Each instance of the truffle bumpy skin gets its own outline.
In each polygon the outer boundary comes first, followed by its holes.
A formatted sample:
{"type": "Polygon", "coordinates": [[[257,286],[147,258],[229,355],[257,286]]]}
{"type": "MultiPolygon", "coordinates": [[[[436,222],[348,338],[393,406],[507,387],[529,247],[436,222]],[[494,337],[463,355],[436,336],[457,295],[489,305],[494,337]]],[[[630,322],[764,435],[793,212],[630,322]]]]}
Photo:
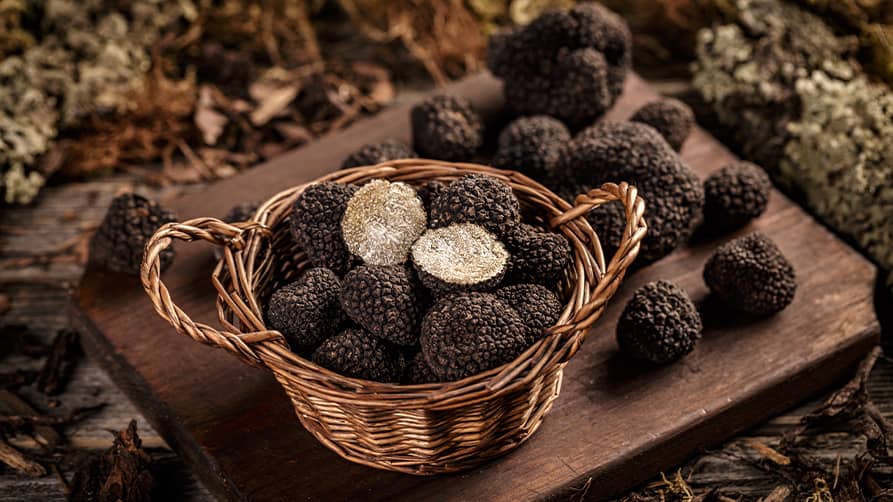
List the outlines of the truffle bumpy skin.
{"type": "Polygon", "coordinates": [[[314,266],[329,268],[339,276],[347,272],[354,261],[344,242],[341,233],[341,222],[349,200],[357,190],[356,186],[332,182],[325,182],[308,186],[295,201],[290,221],[290,229],[295,240],[304,250],[314,266]]]}
{"type": "Polygon", "coordinates": [[[522,117],[515,120],[505,127],[501,132],[498,139],[498,148],[492,162],[493,166],[503,169],[515,170],[521,172],[537,179],[543,179],[552,172],[564,146],[570,141],[571,136],[565,125],[556,119],[543,115],[528,117],[522,117]]]}
{"type": "Polygon", "coordinates": [[[468,223],[463,223],[426,231],[413,245],[412,250],[413,264],[422,284],[436,294],[489,290],[500,284],[509,266],[510,255],[501,242],[493,235],[480,226],[468,223]]]}
{"type": "Polygon", "coordinates": [[[342,168],[349,168],[363,166],[369,166],[388,161],[406,158],[416,158],[417,154],[408,146],[399,140],[390,139],[380,142],[365,145],[347,156],[342,163],[342,168]]]}
{"type": "Polygon", "coordinates": [[[431,369],[421,352],[418,352],[407,364],[402,381],[404,384],[413,385],[433,383],[442,381],[431,369]]]}
{"type": "Polygon", "coordinates": [[[692,351],[701,335],[702,323],[699,313],[685,291],[673,283],[661,280],[647,284],[636,291],[625,307],[617,324],[616,333],[618,344],[621,350],[634,358],[657,364],[665,364],[679,359],[692,351]]]}
{"type": "MultiPolygon", "coordinates": [[[[113,271],[128,274],[139,275],[146,243],[158,228],[167,223],[176,221],[175,214],[155,202],[134,193],[126,193],[114,198],[102,222],[90,242],[90,260],[113,271]]],[[[160,255],[160,266],[163,271],[171,264],[174,258],[174,249],[169,245],[160,255]]]]}
{"type": "Polygon", "coordinates": [[[705,200],[704,213],[706,225],[716,230],[732,230],[745,225],[751,220],[760,216],[767,207],[772,187],[771,181],[767,173],[757,165],[742,160],[728,164],[707,178],[704,183],[705,200]]]}
{"type": "Polygon", "coordinates": [[[481,226],[498,237],[503,237],[520,223],[520,203],[508,185],[491,176],[480,174],[471,174],[451,182],[443,192],[432,201],[429,214],[431,228],[438,228],[458,223],[473,223],[481,226]]]}
{"type": "Polygon", "coordinates": [[[411,186],[401,182],[392,183],[386,180],[375,179],[362,186],[349,200],[341,222],[341,235],[350,253],[359,257],[366,263],[374,265],[395,265],[405,263],[411,246],[426,228],[427,216],[421,200],[411,186]]]}
{"type": "Polygon", "coordinates": [[[227,212],[222,220],[228,223],[234,223],[246,221],[252,218],[260,205],[255,202],[244,202],[246,203],[241,203],[234,206],[227,212]]]}
{"type": "Polygon", "coordinates": [[[573,126],[581,126],[591,122],[610,108],[622,92],[624,79],[631,64],[631,33],[622,18],[599,4],[593,3],[581,3],[570,9],[547,11],[529,24],[491,37],[487,55],[487,65],[497,77],[503,78],[507,103],[512,108],[524,114],[549,114],[573,126]]]}
{"type": "Polygon", "coordinates": [[[703,277],[709,289],[727,305],[743,312],[758,316],[766,316],[774,314],[786,308],[793,300],[797,286],[794,268],[773,241],[762,232],[755,232],[730,241],[718,248],[708,260],[704,268],[703,277]]]}
{"type": "Polygon", "coordinates": [[[469,161],[483,144],[483,121],[467,100],[455,96],[436,95],[413,107],[410,116],[414,149],[423,156],[434,159],[449,161],[469,161]]]}
{"type": "MultiPolygon", "coordinates": [[[[702,209],[704,198],[702,185],[695,174],[672,149],[656,130],[644,124],[629,122],[604,122],[586,129],[576,136],[557,167],[557,176],[551,182],[558,193],[580,193],[590,187],[597,187],[604,183],[625,181],[637,187],[646,203],[649,231],[642,242],[639,258],[639,263],[649,263],[664,257],[689,238],[702,209]]],[[[599,234],[606,252],[612,254],[618,248],[623,226],[623,212],[618,203],[601,206],[589,214],[588,219],[599,234]]]]}
{"type": "Polygon", "coordinates": [[[571,246],[568,240],[563,235],[537,228],[531,225],[522,223],[512,232],[507,234],[504,240],[507,249],[511,256],[511,263],[508,280],[520,283],[534,283],[554,288],[562,279],[565,272],[573,260],[571,246]]]}
{"type": "MultiPolygon", "coordinates": [[[[433,180],[435,181],[428,181],[420,186],[416,187],[417,194],[422,202],[426,212],[430,212],[432,201],[441,195],[446,189],[447,185],[439,181],[433,180]]],[[[429,221],[429,227],[430,225],[430,219],[429,221]]]]}
{"type": "Polygon", "coordinates": [[[313,268],[306,271],[298,280],[275,291],[271,297],[267,309],[267,317],[272,327],[283,334],[294,351],[306,350],[318,344],[335,333],[344,317],[340,305],[341,284],[338,278],[331,270],[323,268],[313,268]]]}
{"type": "Polygon", "coordinates": [[[405,365],[404,356],[397,350],[388,346],[379,339],[360,329],[347,329],[325,340],[313,353],[312,359],[316,364],[335,372],[348,377],[388,383],[395,383],[400,381],[405,365]]]}
{"type": "Polygon", "coordinates": [[[406,265],[384,266],[363,265],[352,270],[344,277],[342,285],[341,306],[351,319],[375,336],[399,345],[414,345],[418,340],[419,334],[418,330],[420,317],[419,287],[410,269],[406,265]]]}
{"type": "Polygon", "coordinates": [[[679,151],[694,127],[695,123],[694,113],[688,105],[676,99],[670,98],[664,98],[646,104],[634,113],[629,121],[644,123],[657,130],[674,150],[679,151]]]}
{"type": "Polygon", "coordinates": [[[487,293],[467,293],[442,298],[427,312],[422,324],[421,345],[424,356],[431,369],[439,378],[449,381],[462,379],[502,365],[513,360],[528,347],[528,330],[517,312],[495,296],[487,293]]]}
{"type": "Polygon", "coordinates": [[[494,293],[498,298],[517,311],[528,330],[528,345],[542,337],[545,331],[555,325],[559,318],[562,310],[562,305],[557,295],[543,286],[534,284],[516,284],[498,289],[494,293]]]}

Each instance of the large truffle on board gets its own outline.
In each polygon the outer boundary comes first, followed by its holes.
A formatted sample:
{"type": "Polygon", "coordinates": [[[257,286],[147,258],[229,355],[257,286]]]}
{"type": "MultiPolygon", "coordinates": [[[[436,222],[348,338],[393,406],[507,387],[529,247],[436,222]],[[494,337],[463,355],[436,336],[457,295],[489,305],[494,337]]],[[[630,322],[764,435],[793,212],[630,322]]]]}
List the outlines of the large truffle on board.
{"type": "Polygon", "coordinates": [[[794,268],[777,246],[769,237],[760,232],[755,232],[732,240],[717,248],[704,267],[703,276],[709,290],[728,306],[743,312],[758,316],[766,316],[774,314],[784,309],[793,301],[797,286],[794,268]]]}
{"type": "Polygon", "coordinates": [[[419,296],[419,287],[410,269],[404,265],[384,266],[362,265],[348,272],[343,279],[341,298],[341,305],[346,314],[355,322],[372,334],[390,342],[401,345],[414,345],[419,337],[418,328],[421,315],[419,296]]]}
{"type": "Polygon", "coordinates": [[[316,364],[335,372],[348,377],[387,383],[395,383],[399,382],[404,371],[405,361],[403,354],[398,350],[391,347],[376,337],[360,329],[351,328],[341,332],[325,340],[312,354],[312,359],[316,364]]]}
{"type": "Polygon", "coordinates": [[[644,105],[636,111],[630,119],[630,121],[643,123],[652,127],[659,132],[674,150],[679,151],[694,127],[695,123],[694,113],[688,105],[676,99],[670,98],[661,98],[644,105]]]}
{"type": "Polygon", "coordinates": [[[426,228],[427,218],[422,202],[412,187],[402,182],[392,183],[386,180],[375,179],[363,186],[349,199],[341,223],[341,231],[343,239],[350,253],[359,257],[366,263],[374,265],[394,265],[406,262],[411,245],[426,228]]]}
{"type": "Polygon", "coordinates": [[[272,328],[282,333],[292,348],[297,351],[313,347],[336,332],[344,317],[340,305],[341,284],[338,278],[331,270],[323,268],[312,268],[303,273],[298,280],[280,288],[273,293],[267,307],[267,317],[272,328]]]}
{"type": "Polygon", "coordinates": [[[493,74],[503,79],[507,106],[524,115],[544,114],[551,115],[575,127],[591,123],[612,106],[622,91],[625,78],[631,63],[631,33],[622,18],[597,3],[581,3],[569,9],[547,11],[527,25],[493,35],[490,39],[487,54],[487,65],[493,74]]]}
{"type": "Polygon", "coordinates": [[[528,330],[518,313],[494,295],[485,293],[468,293],[443,297],[433,305],[422,321],[421,345],[423,354],[431,369],[437,376],[445,381],[459,380],[499,366],[513,360],[528,347],[528,330]]]}
{"type": "Polygon", "coordinates": [[[411,148],[399,140],[391,139],[365,145],[348,155],[342,163],[342,168],[349,168],[363,166],[372,166],[383,162],[407,158],[414,158],[418,156],[411,148]]]}
{"type": "MultiPolygon", "coordinates": [[[[147,242],[158,228],[167,223],[177,221],[174,213],[154,201],[133,193],[126,193],[117,197],[112,201],[102,222],[91,240],[89,245],[90,261],[113,271],[136,275],[140,274],[144,250],[147,242]]],[[[163,271],[172,263],[174,256],[173,246],[167,246],[159,255],[160,266],[163,271]]]]}
{"type": "Polygon", "coordinates": [[[763,213],[767,207],[772,187],[769,177],[763,169],[756,165],[744,160],[730,163],[708,177],[704,183],[705,200],[704,213],[706,226],[714,231],[730,231],[743,226],[763,213]]]}
{"type": "Polygon", "coordinates": [[[352,257],[342,237],[341,230],[341,222],[349,200],[357,190],[355,186],[333,182],[325,182],[308,186],[299,196],[294,203],[292,214],[289,219],[291,232],[295,240],[304,250],[314,266],[328,268],[340,276],[348,271],[353,261],[352,257]]]}
{"type": "Polygon", "coordinates": [[[497,286],[502,280],[509,266],[510,255],[503,244],[492,234],[480,226],[468,223],[460,223],[441,228],[428,230],[413,244],[411,254],[413,264],[421,282],[436,294],[470,291],[485,291],[497,286]]]}
{"type": "Polygon", "coordinates": [[[448,161],[470,161],[483,144],[483,121],[467,100],[455,96],[445,95],[436,95],[416,105],[411,109],[410,116],[414,149],[424,157],[434,159],[448,161]]]}
{"type": "Polygon", "coordinates": [[[491,164],[497,168],[519,171],[536,179],[541,180],[551,173],[560,155],[561,151],[570,140],[571,136],[565,125],[557,119],[543,115],[524,117],[516,119],[507,125],[501,132],[498,139],[498,147],[491,164]]]}
{"type": "Polygon", "coordinates": [[[551,288],[556,287],[573,261],[572,249],[568,240],[563,235],[538,228],[528,224],[520,224],[514,231],[507,233],[504,239],[506,248],[511,256],[511,264],[509,277],[512,282],[541,284],[551,288]]]}
{"type": "MultiPolygon", "coordinates": [[[[637,187],[639,194],[645,201],[649,230],[642,242],[639,257],[641,263],[649,263],[664,257],[689,238],[701,213],[704,200],[703,188],[696,175],[680,157],[652,127],[635,122],[604,122],[584,130],[576,136],[557,166],[557,178],[552,181],[559,193],[580,193],[604,183],[625,181],[637,187]]],[[[589,213],[588,219],[600,236],[602,245],[609,256],[618,248],[625,224],[625,213],[618,201],[603,205],[589,213]]]]}
{"type": "Polygon", "coordinates": [[[450,183],[442,193],[432,201],[429,215],[431,228],[438,228],[457,223],[471,223],[479,225],[500,238],[512,230],[520,223],[520,203],[509,186],[495,177],[483,174],[470,174],[450,183]]]}
{"type": "Polygon", "coordinates": [[[672,282],[661,280],[646,284],[636,291],[625,307],[617,324],[616,333],[618,344],[621,350],[634,358],[656,364],[665,364],[679,359],[691,352],[700,338],[703,326],[699,313],[685,291],[672,282]]]}

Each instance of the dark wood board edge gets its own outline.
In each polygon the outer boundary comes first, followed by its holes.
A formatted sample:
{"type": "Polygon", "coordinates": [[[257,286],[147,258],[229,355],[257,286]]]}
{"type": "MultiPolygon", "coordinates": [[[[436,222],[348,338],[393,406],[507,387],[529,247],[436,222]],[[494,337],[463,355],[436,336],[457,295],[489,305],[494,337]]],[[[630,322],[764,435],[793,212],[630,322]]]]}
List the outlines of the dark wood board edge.
{"type": "Polygon", "coordinates": [[[662,472],[684,462],[694,455],[692,449],[701,451],[718,446],[738,434],[810,398],[814,397],[851,377],[854,370],[862,360],[880,341],[880,326],[876,325],[865,329],[850,339],[851,343],[824,357],[812,366],[790,376],[789,380],[781,381],[768,390],[764,389],[748,398],[734,403],[700,422],[680,431],[676,434],[664,436],[648,447],[649,452],[634,453],[633,460],[625,460],[623,466],[618,463],[608,464],[599,469],[582,474],[577,479],[544,495],[543,500],[566,500],[584,486],[589,479],[600,478],[599,486],[590,488],[588,500],[604,500],[621,495],[632,486],[637,486],[653,477],[653,473],[662,472]],[[661,456],[646,456],[650,451],[661,449],[661,456]],[[630,463],[637,465],[635,470],[628,469],[630,463]],[[769,399],[773,394],[782,398],[769,399]],[[680,444],[687,445],[682,448],[674,446],[680,444]]]}
{"type": "Polygon", "coordinates": [[[129,364],[127,360],[119,355],[90,319],[73,302],[68,305],[72,327],[81,334],[81,340],[87,355],[109,374],[115,384],[139,410],[156,431],[178,455],[182,457],[208,490],[218,499],[243,502],[248,500],[229,479],[228,474],[219,465],[214,458],[207,454],[188,429],[178,420],[178,416],[161,400],[153,398],[153,391],[137,370],[129,364]]]}

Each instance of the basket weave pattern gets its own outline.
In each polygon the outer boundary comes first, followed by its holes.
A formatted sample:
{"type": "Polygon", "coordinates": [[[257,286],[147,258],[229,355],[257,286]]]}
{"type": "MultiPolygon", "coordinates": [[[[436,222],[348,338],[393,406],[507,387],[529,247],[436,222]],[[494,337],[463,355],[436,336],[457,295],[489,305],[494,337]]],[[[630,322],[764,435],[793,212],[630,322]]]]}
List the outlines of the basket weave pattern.
{"type": "Polygon", "coordinates": [[[451,181],[469,173],[485,173],[507,182],[519,199],[527,221],[561,232],[572,244],[574,259],[562,286],[565,307],[558,321],[541,339],[511,363],[460,381],[411,386],[356,380],[331,372],[290,351],[282,335],[266,327],[263,311],[270,294],[278,287],[296,279],[310,264],[288,234],[288,219],[293,203],[308,184],[286,189],[261,205],[251,221],[232,225],[207,217],[161,226],[147,245],[142,271],[142,283],[157,311],[179,331],[201,343],[226,349],[249,364],[270,370],[291,399],[300,422],[321,442],[346,459],[374,467],[414,474],[434,474],[463,470],[512,450],[536,431],[560,391],[563,367],[576,351],[616,291],[645,234],[644,205],[635,188],[624,183],[608,184],[578,197],[573,207],[527,176],[473,164],[450,163],[420,159],[409,159],[338,171],[317,180],[361,184],[375,177],[417,185],[432,180],[451,181]],[[222,246],[225,253],[210,277],[218,293],[217,306],[220,328],[193,321],[174,303],[160,276],[159,254],[172,240],[207,241],[222,246]],[[616,199],[626,207],[626,230],[616,255],[606,264],[597,236],[584,216],[594,207],[616,199]]]}

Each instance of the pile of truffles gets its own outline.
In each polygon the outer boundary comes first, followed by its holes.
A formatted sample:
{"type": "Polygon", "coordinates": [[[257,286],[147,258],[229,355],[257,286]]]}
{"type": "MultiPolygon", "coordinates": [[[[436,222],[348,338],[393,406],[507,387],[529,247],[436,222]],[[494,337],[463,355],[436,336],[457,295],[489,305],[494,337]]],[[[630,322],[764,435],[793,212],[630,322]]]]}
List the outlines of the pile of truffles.
{"type": "Polygon", "coordinates": [[[571,247],[565,236],[522,223],[519,202],[509,186],[495,177],[475,173],[448,183],[429,182],[417,188],[404,183],[375,179],[360,187],[332,182],[309,185],[296,200],[289,220],[291,233],[312,264],[297,280],[274,291],[266,306],[268,325],[282,333],[294,351],[308,356],[320,366],[349,377],[383,382],[417,384],[459,380],[513,361],[557,322],[563,307],[556,290],[572,260],[571,247]]]}

